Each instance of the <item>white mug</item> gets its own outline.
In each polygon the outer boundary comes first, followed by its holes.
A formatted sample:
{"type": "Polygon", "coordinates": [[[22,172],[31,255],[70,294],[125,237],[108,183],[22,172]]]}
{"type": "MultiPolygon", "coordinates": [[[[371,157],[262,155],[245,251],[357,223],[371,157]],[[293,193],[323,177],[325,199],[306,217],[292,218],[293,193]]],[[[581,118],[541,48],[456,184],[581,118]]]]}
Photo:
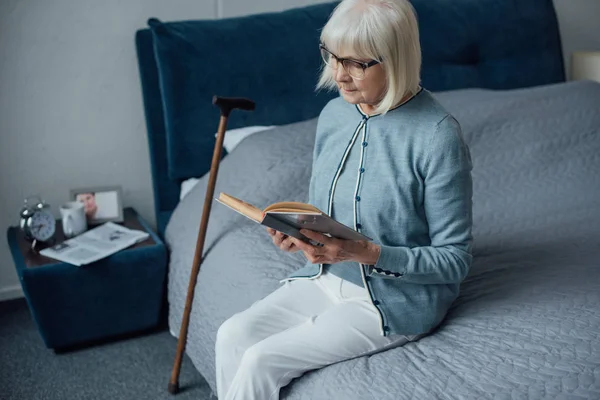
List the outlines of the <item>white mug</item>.
{"type": "Polygon", "coordinates": [[[85,213],[84,204],[78,201],[72,201],[64,204],[60,207],[60,211],[62,220],[62,225],[65,236],[69,238],[81,234],[87,230],[87,221],[85,213]]]}

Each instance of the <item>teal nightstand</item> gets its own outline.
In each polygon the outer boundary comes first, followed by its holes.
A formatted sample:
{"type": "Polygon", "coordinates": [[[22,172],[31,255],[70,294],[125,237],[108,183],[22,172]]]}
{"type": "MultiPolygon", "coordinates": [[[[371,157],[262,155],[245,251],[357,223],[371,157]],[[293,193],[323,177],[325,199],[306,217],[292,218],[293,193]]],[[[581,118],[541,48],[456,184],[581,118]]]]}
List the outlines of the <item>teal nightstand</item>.
{"type": "MultiPolygon", "coordinates": [[[[94,263],[79,267],[42,256],[31,251],[30,243],[26,241],[18,227],[9,227],[7,234],[8,242],[27,303],[41,335],[47,347],[57,350],[81,344],[156,327],[160,320],[167,266],[167,251],[163,242],[133,208],[125,208],[123,225],[129,228],[143,230],[151,235],[146,240],[94,263]]],[[[61,224],[57,223],[57,241],[64,240],[61,224]]]]}

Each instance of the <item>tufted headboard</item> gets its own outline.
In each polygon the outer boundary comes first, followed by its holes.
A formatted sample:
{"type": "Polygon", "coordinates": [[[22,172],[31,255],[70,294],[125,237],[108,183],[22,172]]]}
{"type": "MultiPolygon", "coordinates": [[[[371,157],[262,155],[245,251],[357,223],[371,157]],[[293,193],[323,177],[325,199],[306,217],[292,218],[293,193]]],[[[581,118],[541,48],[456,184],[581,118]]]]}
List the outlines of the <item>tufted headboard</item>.
{"type": "MultiPolygon", "coordinates": [[[[280,12],[217,20],[197,20],[165,22],[150,18],[148,28],[138,30],[135,37],[149,145],[156,217],[158,232],[162,235],[172,212],[178,202],[181,181],[191,177],[199,177],[209,171],[219,116],[218,109],[211,104],[213,95],[248,97],[256,101],[256,110],[252,112],[233,112],[229,120],[228,129],[254,125],[280,125],[315,118],[327,101],[338,94],[314,91],[320,66],[320,57],[317,48],[320,29],[326,22],[337,1],[280,12]]],[[[552,0],[412,0],[419,19],[423,57],[422,85],[433,92],[472,87],[508,89],[541,85],[565,81],[558,25],[552,0]]]]}

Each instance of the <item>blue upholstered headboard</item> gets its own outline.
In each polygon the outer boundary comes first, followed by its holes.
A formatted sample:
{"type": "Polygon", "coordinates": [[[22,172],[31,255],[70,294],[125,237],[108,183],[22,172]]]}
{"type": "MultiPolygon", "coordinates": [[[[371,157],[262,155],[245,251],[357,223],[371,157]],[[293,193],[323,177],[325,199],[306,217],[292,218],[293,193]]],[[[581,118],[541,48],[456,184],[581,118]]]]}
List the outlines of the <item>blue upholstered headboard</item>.
{"type": "MultiPolygon", "coordinates": [[[[149,19],[149,28],[137,30],[136,42],[149,144],[156,216],[158,230],[161,235],[179,199],[180,181],[205,174],[210,168],[219,115],[218,109],[211,104],[213,95],[248,97],[255,100],[257,109],[253,112],[233,112],[229,120],[228,129],[252,125],[280,125],[317,117],[322,107],[336,94],[313,91],[321,63],[317,49],[319,32],[337,3],[333,2],[280,12],[217,20],[180,21],[164,23],[155,19],[149,19]]],[[[552,0],[412,0],[419,19],[423,56],[422,85],[433,92],[472,87],[507,89],[555,83],[565,80],[559,32],[552,0]]]]}

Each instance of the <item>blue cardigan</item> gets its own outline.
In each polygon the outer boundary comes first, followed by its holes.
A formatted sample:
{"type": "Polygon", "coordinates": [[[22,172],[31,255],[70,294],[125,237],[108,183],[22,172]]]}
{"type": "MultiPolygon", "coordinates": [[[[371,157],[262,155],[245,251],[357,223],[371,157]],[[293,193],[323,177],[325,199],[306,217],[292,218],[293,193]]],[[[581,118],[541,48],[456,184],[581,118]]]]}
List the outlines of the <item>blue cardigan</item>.
{"type": "MultiPolygon", "coordinates": [[[[344,263],[331,271],[350,281],[359,276],[380,316],[382,334],[416,335],[428,332],[439,324],[458,295],[461,281],[468,275],[472,260],[472,188],[470,151],[463,138],[459,124],[434,98],[427,90],[423,89],[408,102],[384,115],[367,116],[356,106],[348,103],[340,97],[331,100],[322,111],[318,121],[308,202],[331,214],[335,191],[352,194],[352,208],[335,208],[335,218],[372,238],[382,249],[376,265],[360,265],[356,263],[344,263]],[[359,145],[358,165],[346,165],[348,154],[359,145]]],[[[325,266],[308,263],[286,279],[316,279],[323,273],[325,266]]]]}

